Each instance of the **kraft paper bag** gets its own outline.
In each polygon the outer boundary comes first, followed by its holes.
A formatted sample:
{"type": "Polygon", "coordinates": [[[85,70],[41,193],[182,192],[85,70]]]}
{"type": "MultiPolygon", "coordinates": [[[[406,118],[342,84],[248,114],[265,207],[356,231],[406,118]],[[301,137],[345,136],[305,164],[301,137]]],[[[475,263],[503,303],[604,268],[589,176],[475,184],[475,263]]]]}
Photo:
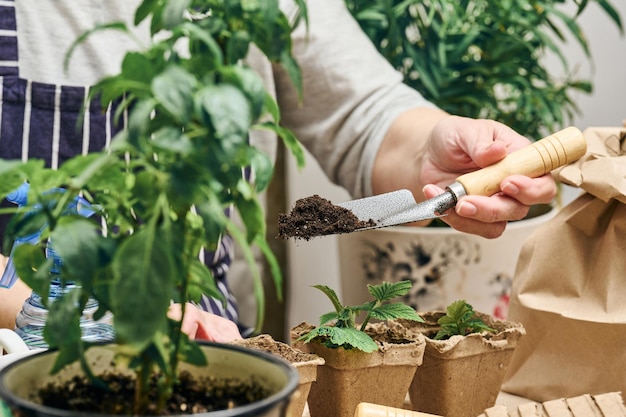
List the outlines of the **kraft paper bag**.
{"type": "Polygon", "coordinates": [[[523,245],[516,269],[507,319],[522,323],[526,330],[526,336],[520,340],[509,365],[501,390],[539,402],[555,399],[617,391],[626,392],[626,130],[617,128],[591,128],[584,132],[588,145],[587,154],[576,163],[563,168],[555,174],[560,181],[582,188],[584,193],[533,234],[523,245]]]}

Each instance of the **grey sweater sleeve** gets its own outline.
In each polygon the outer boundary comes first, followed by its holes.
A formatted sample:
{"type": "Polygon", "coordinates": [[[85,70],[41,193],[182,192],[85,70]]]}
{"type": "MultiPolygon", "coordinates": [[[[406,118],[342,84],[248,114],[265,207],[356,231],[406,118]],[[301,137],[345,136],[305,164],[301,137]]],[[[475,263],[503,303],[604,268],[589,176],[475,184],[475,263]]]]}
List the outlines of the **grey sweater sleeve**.
{"type": "Polygon", "coordinates": [[[381,142],[393,120],[406,110],[416,107],[435,107],[417,92],[403,84],[401,74],[393,69],[378,52],[345,7],[343,0],[313,0],[308,2],[309,22],[308,34],[303,24],[294,33],[294,53],[303,73],[303,102],[299,103],[293,86],[283,69],[276,66],[274,70],[278,102],[281,108],[283,124],[294,131],[297,137],[315,157],[331,181],[342,186],[355,198],[372,194],[371,174],[375,157],[381,142]]]}

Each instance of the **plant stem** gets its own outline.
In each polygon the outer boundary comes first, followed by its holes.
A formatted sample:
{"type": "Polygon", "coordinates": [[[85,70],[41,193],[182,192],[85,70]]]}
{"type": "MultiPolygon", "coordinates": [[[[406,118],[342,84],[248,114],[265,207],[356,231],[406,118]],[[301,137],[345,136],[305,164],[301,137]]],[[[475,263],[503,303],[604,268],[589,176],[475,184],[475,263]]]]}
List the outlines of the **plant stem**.
{"type": "Polygon", "coordinates": [[[137,372],[137,378],[134,396],[135,396],[133,410],[135,415],[144,415],[148,405],[148,388],[151,368],[150,365],[150,358],[148,353],[144,351],[141,355],[142,366],[140,366],[137,372]]]}
{"type": "Polygon", "coordinates": [[[374,305],[370,310],[369,308],[366,316],[360,328],[361,331],[364,331],[371,317],[371,311],[379,307],[382,303],[380,300],[376,300],[375,304],[374,305]]]}

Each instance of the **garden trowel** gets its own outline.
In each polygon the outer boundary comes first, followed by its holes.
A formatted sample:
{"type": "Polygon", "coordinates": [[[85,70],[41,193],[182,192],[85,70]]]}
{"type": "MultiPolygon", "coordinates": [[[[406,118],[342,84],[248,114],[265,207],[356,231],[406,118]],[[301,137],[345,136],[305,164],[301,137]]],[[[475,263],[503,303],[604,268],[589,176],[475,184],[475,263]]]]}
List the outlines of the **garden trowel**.
{"type": "Polygon", "coordinates": [[[574,127],[568,127],[529,145],[510,154],[496,164],[459,176],[441,195],[417,204],[410,190],[402,190],[345,202],[336,205],[350,210],[358,219],[366,222],[373,220],[376,226],[356,229],[363,230],[397,225],[441,217],[445,211],[454,207],[459,199],[466,195],[475,195],[490,196],[500,191],[500,183],[507,177],[514,174],[520,174],[534,178],[545,174],[557,168],[574,162],[584,155],[587,148],[585,139],[580,130],[574,127]]]}

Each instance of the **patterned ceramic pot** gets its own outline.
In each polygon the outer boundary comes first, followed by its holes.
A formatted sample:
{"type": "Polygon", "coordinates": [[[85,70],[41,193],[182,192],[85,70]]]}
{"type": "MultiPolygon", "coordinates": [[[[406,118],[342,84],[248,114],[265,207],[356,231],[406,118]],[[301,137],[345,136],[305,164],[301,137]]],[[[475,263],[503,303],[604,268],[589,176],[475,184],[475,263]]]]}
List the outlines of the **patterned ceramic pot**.
{"type": "Polygon", "coordinates": [[[523,242],[541,225],[554,216],[557,211],[546,205],[538,216],[509,224],[503,235],[495,239],[488,239],[473,235],[461,233],[448,227],[425,227],[421,228],[404,226],[381,228],[339,235],[340,271],[342,298],[347,305],[358,305],[370,299],[366,284],[379,284],[383,281],[395,282],[410,279],[414,285],[404,301],[419,311],[445,310],[446,305],[463,298],[476,309],[500,319],[506,318],[512,279],[523,242]]]}

